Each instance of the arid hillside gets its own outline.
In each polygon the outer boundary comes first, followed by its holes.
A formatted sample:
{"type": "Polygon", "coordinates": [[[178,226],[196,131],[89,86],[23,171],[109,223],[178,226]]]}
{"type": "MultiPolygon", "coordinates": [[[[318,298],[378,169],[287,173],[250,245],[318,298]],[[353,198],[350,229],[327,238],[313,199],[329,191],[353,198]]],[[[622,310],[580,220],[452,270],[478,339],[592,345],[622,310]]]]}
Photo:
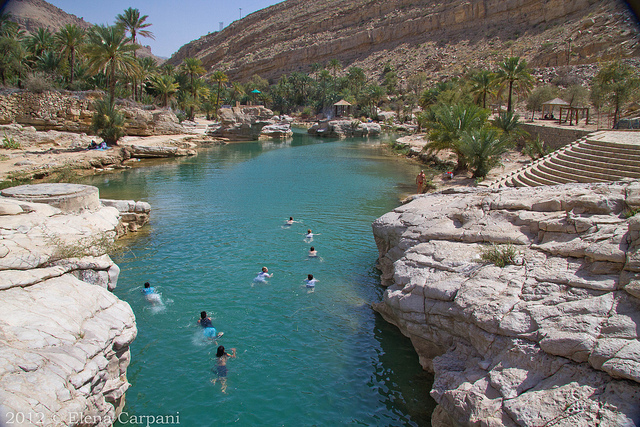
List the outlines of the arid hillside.
{"type": "MultiPolygon", "coordinates": [[[[73,24],[86,29],[94,25],[72,14],[67,13],[61,9],[42,0],[9,0],[3,12],[11,14],[12,20],[17,23],[28,32],[32,33],[41,27],[46,28],[53,32],[57,32],[61,28],[68,24],[73,24]]],[[[150,56],[154,56],[148,46],[144,46],[138,51],[138,55],[143,57],[150,56]]]]}
{"type": "Polygon", "coordinates": [[[622,0],[328,0],[321,2],[302,0],[288,0],[250,15],[219,32],[209,34],[184,46],[168,61],[177,66],[186,57],[199,57],[208,71],[225,70],[232,80],[248,80],[254,73],[273,81],[283,74],[299,71],[309,72],[312,63],[325,63],[334,58],[338,58],[344,67],[357,66],[364,68],[368,75],[379,75],[384,64],[392,63],[401,78],[417,72],[426,72],[435,80],[460,73],[470,67],[491,67],[506,55],[518,55],[526,58],[533,67],[591,64],[614,58],[640,57],[640,38],[636,20],[622,0]]]}

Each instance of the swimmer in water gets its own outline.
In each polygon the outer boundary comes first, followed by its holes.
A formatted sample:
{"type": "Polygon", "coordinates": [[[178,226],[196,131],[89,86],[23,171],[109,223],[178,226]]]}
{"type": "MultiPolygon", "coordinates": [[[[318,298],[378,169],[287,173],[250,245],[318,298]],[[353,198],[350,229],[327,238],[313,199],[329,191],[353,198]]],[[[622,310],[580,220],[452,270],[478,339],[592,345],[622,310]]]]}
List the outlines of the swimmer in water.
{"type": "Polygon", "coordinates": [[[274,275],[268,273],[268,268],[266,267],[262,267],[262,269],[260,273],[258,274],[254,280],[257,281],[266,281],[267,278],[270,278],[274,275]]]}
{"type": "Polygon", "coordinates": [[[232,348],[232,354],[226,353],[224,346],[219,346],[217,350],[216,357],[218,358],[217,363],[216,370],[217,378],[213,379],[212,382],[214,384],[219,380],[221,384],[221,392],[226,393],[227,386],[226,382],[228,371],[226,364],[229,358],[236,358],[236,348],[232,348]]]}
{"type": "Polygon", "coordinates": [[[200,318],[197,323],[203,328],[203,335],[211,340],[221,337],[223,334],[223,332],[217,333],[216,329],[213,327],[212,322],[210,317],[207,317],[206,311],[202,311],[200,314],[200,318]]]}
{"type": "Polygon", "coordinates": [[[291,225],[295,222],[297,221],[294,221],[293,217],[291,217],[286,221],[286,225],[291,225]]]}
{"type": "Polygon", "coordinates": [[[304,279],[304,281],[306,285],[307,288],[315,288],[315,283],[319,282],[318,281],[318,280],[314,278],[312,274],[308,274],[308,275],[307,279],[304,279]]]}
{"type": "Polygon", "coordinates": [[[317,257],[317,250],[312,246],[309,251],[308,254],[309,257],[317,257]]]}
{"type": "Polygon", "coordinates": [[[151,287],[149,282],[145,282],[144,284],[144,288],[142,289],[142,293],[147,301],[148,301],[154,304],[162,304],[162,300],[161,299],[160,294],[157,293],[154,287],[151,287]]]}

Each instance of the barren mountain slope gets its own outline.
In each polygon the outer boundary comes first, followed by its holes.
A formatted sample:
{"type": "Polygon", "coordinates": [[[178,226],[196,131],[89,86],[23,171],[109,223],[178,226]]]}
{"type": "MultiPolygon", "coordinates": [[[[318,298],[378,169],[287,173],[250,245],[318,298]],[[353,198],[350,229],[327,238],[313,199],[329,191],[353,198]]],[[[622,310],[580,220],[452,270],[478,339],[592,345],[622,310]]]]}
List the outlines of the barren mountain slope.
{"type": "Polygon", "coordinates": [[[345,66],[361,66],[371,75],[380,72],[383,64],[389,62],[396,67],[401,77],[422,71],[428,72],[434,79],[458,73],[468,67],[491,66],[506,55],[521,55],[536,67],[593,63],[615,57],[640,57],[640,40],[637,23],[623,2],[618,0],[330,0],[320,2],[302,0],[288,0],[250,15],[219,32],[209,34],[182,47],[168,62],[177,65],[186,57],[200,57],[208,71],[224,69],[232,80],[246,80],[254,74],[273,80],[283,74],[295,71],[308,71],[313,62],[325,63],[336,57],[345,66]]]}

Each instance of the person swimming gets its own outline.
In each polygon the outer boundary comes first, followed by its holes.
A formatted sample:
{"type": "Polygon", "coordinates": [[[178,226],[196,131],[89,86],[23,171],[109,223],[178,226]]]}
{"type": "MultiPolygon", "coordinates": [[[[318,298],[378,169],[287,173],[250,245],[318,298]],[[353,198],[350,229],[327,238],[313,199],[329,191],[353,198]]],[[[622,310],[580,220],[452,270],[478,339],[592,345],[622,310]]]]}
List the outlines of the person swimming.
{"type": "Polygon", "coordinates": [[[308,229],[307,231],[307,235],[306,233],[305,238],[313,238],[314,235],[311,229],[308,229]]]}
{"type": "Polygon", "coordinates": [[[319,282],[318,281],[317,278],[316,280],[312,274],[308,274],[308,275],[307,279],[304,279],[304,281],[306,285],[307,288],[315,288],[315,283],[319,282]]]}
{"type": "Polygon", "coordinates": [[[260,273],[258,274],[254,280],[254,281],[258,281],[265,282],[267,278],[270,278],[274,275],[268,273],[268,268],[266,267],[262,267],[262,269],[260,273]]]}
{"type": "Polygon", "coordinates": [[[294,221],[293,217],[288,217],[290,218],[286,221],[286,225],[291,225],[295,222],[297,221],[294,221]]]}
{"type": "Polygon", "coordinates": [[[146,300],[154,304],[162,304],[161,295],[156,292],[155,288],[151,286],[149,282],[145,282],[144,287],[141,291],[144,296],[146,300]]]}
{"type": "Polygon", "coordinates": [[[203,328],[203,335],[208,338],[212,340],[222,336],[224,332],[217,333],[215,327],[213,327],[212,322],[210,317],[207,317],[206,311],[202,311],[200,314],[200,318],[197,323],[203,328]]]}
{"type": "Polygon", "coordinates": [[[217,350],[216,357],[218,358],[217,362],[216,369],[217,378],[213,379],[212,382],[214,384],[219,380],[221,384],[221,392],[226,393],[227,386],[226,381],[227,379],[228,369],[226,365],[229,358],[236,358],[236,348],[232,348],[232,354],[226,353],[224,346],[219,346],[217,350]]]}
{"type": "Polygon", "coordinates": [[[308,254],[309,257],[318,257],[317,250],[312,246],[309,251],[308,254]]]}

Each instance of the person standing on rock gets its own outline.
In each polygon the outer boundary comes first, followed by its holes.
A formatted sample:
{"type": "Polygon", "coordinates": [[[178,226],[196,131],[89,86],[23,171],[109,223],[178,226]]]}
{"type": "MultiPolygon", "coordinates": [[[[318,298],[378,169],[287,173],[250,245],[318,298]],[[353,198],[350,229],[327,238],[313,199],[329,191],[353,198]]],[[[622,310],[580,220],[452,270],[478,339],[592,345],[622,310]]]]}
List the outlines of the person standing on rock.
{"type": "Polygon", "coordinates": [[[422,169],[419,174],[418,174],[416,178],[417,190],[417,194],[422,194],[423,192],[423,187],[426,179],[426,175],[422,169]]]}

